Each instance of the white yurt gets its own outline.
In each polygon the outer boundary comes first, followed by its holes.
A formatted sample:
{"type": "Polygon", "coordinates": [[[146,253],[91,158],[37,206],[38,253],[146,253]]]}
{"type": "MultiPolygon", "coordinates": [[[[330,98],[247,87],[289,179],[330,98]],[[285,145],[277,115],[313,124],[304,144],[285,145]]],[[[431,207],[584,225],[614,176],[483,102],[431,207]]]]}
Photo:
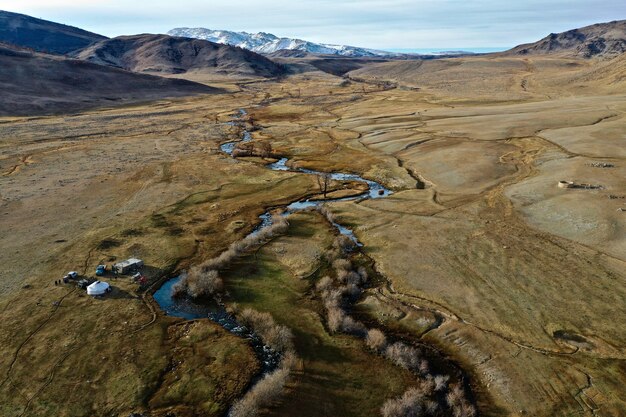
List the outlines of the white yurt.
{"type": "Polygon", "coordinates": [[[108,292],[110,291],[110,286],[108,283],[100,281],[96,281],[87,287],[87,294],[89,295],[96,296],[103,295],[108,292]]]}

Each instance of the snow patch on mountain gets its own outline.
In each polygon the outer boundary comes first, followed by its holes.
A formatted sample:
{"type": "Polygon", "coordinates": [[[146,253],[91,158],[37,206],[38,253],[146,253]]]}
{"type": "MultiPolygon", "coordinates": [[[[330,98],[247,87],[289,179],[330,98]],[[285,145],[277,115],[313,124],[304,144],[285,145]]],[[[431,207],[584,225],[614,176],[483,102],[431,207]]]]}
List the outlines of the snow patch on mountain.
{"type": "Polygon", "coordinates": [[[259,53],[268,54],[281,50],[295,50],[302,51],[314,54],[328,54],[355,57],[384,57],[397,55],[397,54],[385,51],[341,45],[327,44],[319,44],[299,39],[285,38],[281,38],[272,34],[261,32],[252,34],[245,32],[237,32],[222,30],[212,30],[204,28],[187,28],[183,27],[170,30],[167,35],[201,39],[217,43],[240,47],[259,53]]]}

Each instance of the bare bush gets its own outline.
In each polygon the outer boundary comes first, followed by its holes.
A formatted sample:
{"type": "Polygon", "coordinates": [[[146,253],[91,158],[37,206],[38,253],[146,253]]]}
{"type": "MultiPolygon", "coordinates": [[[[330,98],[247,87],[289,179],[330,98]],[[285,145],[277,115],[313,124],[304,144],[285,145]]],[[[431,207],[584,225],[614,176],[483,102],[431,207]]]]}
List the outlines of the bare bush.
{"type": "Polygon", "coordinates": [[[327,320],[329,329],[333,332],[338,332],[341,328],[345,314],[340,308],[336,307],[332,307],[327,309],[327,320]]]}
{"type": "Polygon", "coordinates": [[[363,283],[367,283],[368,279],[369,279],[367,271],[365,267],[361,266],[360,266],[357,271],[357,272],[361,277],[361,282],[363,283]]]}
{"type": "Polygon", "coordinates": [[[290,372],[288,368],[280,366],[280,368],[267,375],[253,386],[251,390],[247,392],[245,396],[234,404],[229,415],[232,417],[253,417],[258,415],[261,408],[270,404],[281,394],[288,379],[290,372]]]}
{"type": "Polygon", "coordinates": [[[340,288],[343,296],[349,298],[354,299],[358,298],[361,294],[362,292],[361,288],[358,285],[354,284],[349,284],[341,287],[340,288]]]}
{"type": "Polygon", "coordinates": [[[222,279],[219,276],[217,271],[215,270],[204,271],[201,267],[192,267],[187,276],[187,291],[190,296],[194,298],[220,295],[224,287],[222,279]]]}
{"type": "Polygon", "coordinates": [[[475,407],[471,404],[465,399],[465,395],[463,390],[459,384],[450,385],[450,390],[446,396],[446,400],[454,417],[474,417],[476,413],[475,407]]]}
{"type": "Polygon", "coordinates": [[[253,329],[256,334],[258,334],[265,344],[278,352],[285,352],[293,349],[293,336],[290,329],[285,326],[276,323],[271,314],[257,311],[252,309],[245,309],[240,314],[240,319],[241,323],[253,329]]]}
{"type": "Polygon", "coordinates": [[[349,285],[360,285],[362,282],[361,276],[357,273],[353,271],[349,271],[341,270],[337,272],[337,278],[341,283],[349,285]]]}
{"type": "Polygon", "coordinates": [[[337,271],[348,271],[352,269],[352,265],[350,260],[346,259],[337,259],[332,262],[332,264],[333,268],[337,271]]]}
{"type": "Polygon", "coordinates": [[[322,292],[329,291],[332,287],[332,280],[329,276],[325,276],[318,281],[316,285],[316,290],[320,293],[324,293],[322,292]]]}
{"type": "Polygon", "coordinates": [[[398,398],[388,400],[381,409],[381,412],[384,417],[417,417],[426,415],[424,409],[425,398],[423,392],[418,388],[411,388],[398,398]]]}
{"type": "Polygon", "coordinates": [[[348,315],[339,307],[332,307],[327,310],[327,320],[329,329],[333,332],[340,332],[358,335],[361,336],[365,334],[366,330],[365,326],[348,315]]]}
{"type": "Polygon", "coordinates": [[[407,345],[401,342],[397,342],[386,347],[385,356],[397,365],[406,369],[414,371],[419,369],[421,360],[420,357],[419,352],[416,348],[407,345]]]}
{"type": "Polygon", "coordinates": [[[318,210],[330,223],[335,223],[336,218],[335,216],[326,205],[321,205],[318,210]]]}
{"type": "Polygon", "coordinates": [[[387,341],[386,337],[383,332],[377,329],[370,329],[367,333],[366,339],[365,340],[368,347],[373,350],[380,353],[380,352],[384,351],[387,345],[387,341]]]}
{"type": "Polygon", "coordinates": [[[434,391],[443,391],[447,389],[448,387],[449,376],[447,375],[438,375],[434,377],[435,388],[434,386],[434,391]]]}
{"type": "Polygon", "coordinates": [[[335,239],[333,243],[333,248],[337,249],[346,254],[351,252],[355,250],[357,246],[355,242],[347,236],[340,234],[335,239]]]}

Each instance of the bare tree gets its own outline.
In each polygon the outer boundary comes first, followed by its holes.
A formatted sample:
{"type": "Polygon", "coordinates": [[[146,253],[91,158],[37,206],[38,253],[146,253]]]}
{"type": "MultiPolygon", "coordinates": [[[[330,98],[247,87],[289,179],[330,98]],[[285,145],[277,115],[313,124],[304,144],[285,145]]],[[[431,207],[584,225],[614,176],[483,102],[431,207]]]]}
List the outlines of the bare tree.
{"type": "Polygon", "coordinates": [[[332,180],[330,174],[328,173],[321,173],[317,175],[317,182],[320,192],[323,193],[324,198],[326,198],[327,197],[328,189],[332,180]]]}

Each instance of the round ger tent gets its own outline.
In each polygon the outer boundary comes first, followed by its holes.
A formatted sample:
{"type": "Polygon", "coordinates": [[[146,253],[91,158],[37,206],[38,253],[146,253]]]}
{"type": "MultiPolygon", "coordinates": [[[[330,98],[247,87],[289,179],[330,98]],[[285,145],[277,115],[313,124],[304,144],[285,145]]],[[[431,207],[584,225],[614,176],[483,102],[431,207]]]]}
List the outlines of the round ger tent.
{"type": "Polygon", "coordinates": [[[87,287],[87,294],[90,295],[94,296],[103,295],[108,292],[110,291],[110,286],[108,283],[100,281],[96,281],[87,287]]]}

